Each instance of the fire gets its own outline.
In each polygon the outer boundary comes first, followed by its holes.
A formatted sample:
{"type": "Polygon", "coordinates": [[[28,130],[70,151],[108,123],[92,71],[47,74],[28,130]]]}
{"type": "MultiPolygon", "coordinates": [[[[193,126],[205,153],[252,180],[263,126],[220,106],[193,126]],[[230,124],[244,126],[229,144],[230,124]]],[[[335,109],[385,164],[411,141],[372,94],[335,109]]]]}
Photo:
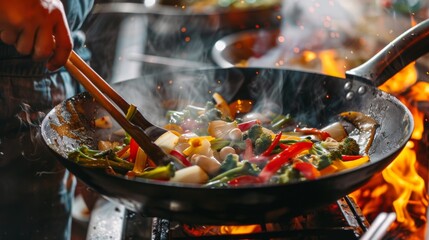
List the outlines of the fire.
{"type": "MultiPolygon", "coordinates": [[[[415,123],[415,127],[411,139],[403,150],[393,162],[380,174],[376,175],[364,186],[351,194],[356,200],[358,204],[362,209],[364,215],[371,221],[381,212],[390,212],[395,211],[397,218],[392,228],[404,230],[407,232],[407,239],[423,239],[425,230],[424,225],[428,223],[426,217],[428,205],[428,196],[426,182],[419,174],[417,170],[419,166],[418,158],[428,158],[423,154],[418,155],[415,143],[421,140],[424,132],[425,114],[418,109],[418,101],[429,101],[429,83],[423,82],[418,82],[418,73],[414,61],[399,72],[379,88],[382,90],[388,92],[398,97],[408,108],[412,112],[415,123]]],[[[345,65],[345,61],[339,61],[334,50],[329,50],[318,53],[322,66],[322,72],[331,76],[344,77],[345,73],[341,66],[345,65]]]]}
{"type": "Polygon", "coordinates": [[[428,101],[429,97],[429,83],[425,82],[417,82],[410,90],[408,94],[407,95],[411,96],[413,100],[418,102],[421,101],[428,101]]]}
{"type": "Polygon", "coordinates": [[[260,232],[262,231],[261,226],[262,225],[244,225],[240,226],[221,226],[220,228],[220,232],[223,234],[232,234],[230,235],[236,234],[240,234],[255,233],[260,232]]]}
{"type": "Polygon", "coordinates": [[[248,234],[253,233],[257,233],[262,231],[262,227],[258,224],[246,225],[223,225],[219,226],[215,225],[188,225],[184,224],[183,227],[184,230],[188,235],[196,237],[207,236],[229,235],[248,234]]]}
{"type": "Polygon", "coordinates": [[[413,62],[407,66],[378,88],[386,92],[388,92],[392,94],[398,94],[402,93],[405,89],[407,89],[411,86],[416,83],[417,79],[417,71],[415,67],[415,63],[413,62]]]}
{"type": "Polygon", "coordinates": [[[410,141],[405,148],[396,159],[394,163],[389,165],[382,173],[384,180],[391,185],[397,197],[393,202],[393,207],[395,210],[397,218],[397,222],[414,233],[417,229],[417,225],[411,214],[412,212],[419,217],[417,220],[426,222],[425,212],[428,205],[428,202],[425,191],[425,182],[419,175],[416,170],[416,154],[414,150],[414,144],[410,141]]]}
{"type": "Polygon", "coordinates": [[[319,52],[318,57],[320,58],[322,65],[322,72],[329,75],[337,77],[345,77],[344,70],[339,67],[346,65],[340,59],[336,59],[337,57],[335,50],[326,50],[319,52]]]}
{"type": "Polygon", "coordinates": [[[412,113],[414,118],[415,126],[411,139],[403,150],[393,162],[380,174],[375,176],[370,182],[360,189],[351,194],[356,199],[364,214],[370,219],[375,218],[377,214],[383,211],[390,212],[395,210],[397,218],[395,223],[392,229],[400,229],[407,232],[407,239],[423,239],[425,232],[424,225],[427,224],[426,212],[428,207],[428,196],[426,182],[419,174],[417,170],[419,167],[418,158],[423,158],[422,160],[427,161],[425,153],[418,155],[416,145],[422,138],[424,131],[425,114],[419,110],[417,102],[422,101],[429,101],[429,83],[423,82],[417,82],[418,75],[414,62],[405,68],[380,87],[380,89],[391,93],[397,96],[407,107],[412,113]],[[391,207],[384,205],[391,202],[391,207]]]}

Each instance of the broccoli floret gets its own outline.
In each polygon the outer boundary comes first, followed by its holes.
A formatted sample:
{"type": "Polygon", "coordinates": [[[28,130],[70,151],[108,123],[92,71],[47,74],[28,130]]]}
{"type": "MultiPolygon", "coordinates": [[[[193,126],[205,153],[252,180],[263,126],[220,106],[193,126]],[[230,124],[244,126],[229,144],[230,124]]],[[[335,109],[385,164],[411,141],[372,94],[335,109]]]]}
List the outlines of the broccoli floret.
{"type": "Polygon", "coordinates": [[[266,133],[262,133],[256,140],[255,142],[255,146],[254,151],[256,155],[260,154],[266,150],[271,144],[272,143],[272,139],[270,135],[266,133]]]}
{"type": "Polygon", "coordinates": [[[318,170],[320,170],[332,164],[332,161],[339,159],[341,159],[341,153],[338,149],[338,145],[339,147],[341,145],[337,143],[337,148],[329,148],[331,149],[326,148],[324,144],[320,142],[316,143],[314,143],[312,148],[310,151],[311,154],[313,154],[313,164],[315,164],[318,170]]]}
{"type": "Polygon", "coordinates": [[[347,137],[348,138],[343,139],[341,143],[340,143],[342,147],[341,148],[341,154],[346,155],[359,155],[360,151],[360,148],[358,144],[355,139],[347,137]]]}
{"type": "Polygon", "coordinates": [[[263,133],[262,126],[258,124],[255,124],[251,126],[247,133],[248,138],[250,138],[252,142],[253,143],[257,142],[256,141],[260,136],[263,133]]]}
{"type": "Polygon", "coordinates": [[[296,170],[292,168],[288,167],[289,168],[286,168],[284,172],[277,176],[272,178],[271,179],[270,181],[277,183],[283,184],[288,183],[295,182],[299,180],[301,176],[300,175],[299,171],[296,170]]]}
{"type": "Polygon", "coordinates": [[[352,138],[347,137],[340,142],[334,141],[324,141],[313,144],[313,146],[310,152],[314,155],[316,164],[318,169],[320,170],[330,165],[333,160],[340,159],[342,158],[342,155],[358,155],[360,151],[359,146],[356,141],[352,138]]]}
{"type": "Polygon", "coordinates": [[[208,121],[219,120],[221,119],[222,115],[221,111],[216,108],[214,108],[207,110],[204,114],[208,121]]]}
{"type": "Polygon", "coordinates": [[[331,141],[327,141],[321,142],[322,146],[328,150],[329,151],[338,151],[343,155],[358,155],[360,152],[360,148],[358,144],[355,139],[349,137],[345,137],[341,142],[331,141]]]}
{"type": "Polygon", "coordinates": [[[228,154],[225,159],[222,163],[219,170],[219,173],[222,173],[234,168],[235,168],[238,166],[239,158],[237,154],[228,154]]]}
{"type": "Polygon", "coordinates": [[[333,158],[332,155],[328,154],[329,155],[323,155],[319,156],[318,160],[316,165],[318,170],[321,170],[331,165],[332,163],[333,158]]]}

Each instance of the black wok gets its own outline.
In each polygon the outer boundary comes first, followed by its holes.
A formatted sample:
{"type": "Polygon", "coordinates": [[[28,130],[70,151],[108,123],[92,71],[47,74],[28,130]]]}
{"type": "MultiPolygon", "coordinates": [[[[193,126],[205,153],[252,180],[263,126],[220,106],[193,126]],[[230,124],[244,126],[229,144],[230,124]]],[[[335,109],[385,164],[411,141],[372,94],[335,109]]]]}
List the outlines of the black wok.
{"type": "Polygon", "coordinates": [[[146,180],[132,180],[107,174],[104,171],[84,168],[66,159],[67,152],[83,143],[94,145],[102,135],[104,140],[116,128],[105,130],[95,129],[90,122],[96,117],[103,115],[103,110],[87,92],[74,97],[57,106],[47,115],[42,124],[42,132],[45,142],[57,155],[62,164],[89,186],[108,198],[146,216],[155,216],[188,223],[211,224],[229,224],[269,222],[298,214],[332,202],[360,187],[375,174],[387,166],[398,154],[408,141],[413,129],[413,118],[407,108],[394,97],[377,89],[374,85],[379,85],[408,63],[429,51],[429,20],[405,33],[370,61],[358,68],[350,71],[346,79],[338,78],[319,74],[281,69],[237,68],[196,70],[152,75],[119,83],[114,86],[128,101],[136,103],[149,119],[159,124],[164,115],[163,109],[175,107],[180,108],[188,102],[203,103],[211,98],[211,92],[220,92],[229,101],[240,99],[254,99],[257,107],[285,113],[290,113],[300,121],[307,123],[311,126],[322,126],[334,120],[338,113],[345,111],[360,111],[373,117],[380,125],[369,153],[372,162],[360,167],[314,180],[282,185],[269,185],[223,189],[207,189],[198,186],[146,180]]]}

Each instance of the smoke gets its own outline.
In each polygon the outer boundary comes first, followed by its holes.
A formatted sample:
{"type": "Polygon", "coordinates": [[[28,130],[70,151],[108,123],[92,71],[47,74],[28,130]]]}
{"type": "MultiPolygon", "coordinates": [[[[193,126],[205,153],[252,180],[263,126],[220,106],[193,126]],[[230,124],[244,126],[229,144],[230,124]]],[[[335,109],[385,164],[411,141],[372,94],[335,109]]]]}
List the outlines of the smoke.
{"type": "Polygon", "coordinates": [[[160,124],[165,115],[165,108],[182,108],[191,102],[202,106],[217,89],[222,89],[224,97],[234,96],[241,85],[244,77],[236,76],[234,80],[221,83],[216,81],[215,72],[208,71],[195,76],[178,73],[185,68],[196,70],[203,68],[211,68],[216,67],[211,56],[211,49],[217,40],[234,32],[250,29],[278,27],[279,8],[271,8],[262,10],[238,12],[229,15],[228,11],[206,13],[202,12],[195,13],[175,7],[151,7],[147,4],[129,3],[109,3],[97,5],[85,25],[85,32],[87,36],[87,46],[92,53],[91,65],[104,79],[113,84],[120,94],[130,102],[138,106],[142,111],[152,122],[160,124]],[[134,83],[121,84],[129,80],[134,83]],[[171,102],[175,102],[174,106],[170,106],[171,102]]]}
{"type": "MultiPolygon", "coordinates": [[[[248,66],[269,67],[278,67],[311,70],[321,72],[320,65],[316,66],[302,61],[304,51],[318,52],[323,50],[332,49],[338,50],[356,47],[357,46],[349,46],[350,39],[362,37],[356,35],[356,25],[360,21],[362,4],[358,4],[353,1],[334,1],[330,0],[314,1],[284,1],[282,7],[282,15],[283,19],[278,36],[272,36],[277,38],[277,45],[268,50],[263,56],[251,57],[248,61],[248,66]]],[[[267,45],[262,38],[257,37],[258,44],[267,45]]]]}
{"type": "Polygon", "coordinates": [[[92,52],[91,65],[100,75],[110,82],[117,82],[147,74],[172,71],[176,71],[181,68],[180,64],[169,65],[166,61],[158,61],[156,60],[171,59],[179,64],[181,59],[186,67],[190,67],[190,63],[194,62],[196,69],[204,65],[215,65],[211,58],[211,50],[214,44],[218,39],[235,32],[249,29],[274,28],[279,26],[279,7],[274,7],[234,11],[223,10],[206,12],[202,11],[194,12],[188,8],[160,5],[151,6],[152,0],[143,3],[131,3],[115,2],[96,5],[91,15],[84,26],[87,37],[87,46],[92,52]],[[140,58],[130,57],[134,55],[141,56],[140,58]],[[156,56],[150,59],[146,56],[156,56]]]}
{"type": "MultiPolygon", "coordinates": [[[[115,86],[126,100],[138,106],[145,116],[154,123],[161,124],[165,114],[165,109],[181,109],[189,103],[203,105],[217,89],[221,89],[221,94],[229,100],[239,92],[247,76],[238,74],[231,76],[216,76],[227,72],[206,71],[199,72],[198,69],[216,66],[211,57],[211,51],[216,41],[233,33],[250,30],[263,30],[278,29],[283,39],[280,45],[275,49],[267,50],[263,57],[249,60],[250,66],[275,67],[270,60],[277,61],[282,58],[288,68],[295,67],[286,63],[305,50],[315,51],[328,48],[339,49],[349,42],[350,37],[354,37],[355,32],[353,28],[360,19],[357,16],[361,10],[356,3],[345,3],[333,0],[311,1],[294,1],[282,1],[282,7],[263,12],[257,12],[258,16],[254,15],[241,15],[235,18],[238,22],[233,22],[228,14],[195,14],[175,8],[165,11],[158,8],[148,8],[141,4],[107,4],[97,7],[86,26],[87,45],[93,53],[91,63],[94,69],[115,86]],[[182,73],[183,68],[194,69],[195,72],[182,73]]],[[[258,99],[255,110],[262,111],[283,112],[285,93],[284,81],[279,81],[285,76],[275,76],[274,80],[268,70],[260,74],[260,80],[247,85],[249,94],[258,99]]],[[[254,47],[264,53],[264,41],[270,41],[265,34],[260,34],[260,41],[254,47]]]]}

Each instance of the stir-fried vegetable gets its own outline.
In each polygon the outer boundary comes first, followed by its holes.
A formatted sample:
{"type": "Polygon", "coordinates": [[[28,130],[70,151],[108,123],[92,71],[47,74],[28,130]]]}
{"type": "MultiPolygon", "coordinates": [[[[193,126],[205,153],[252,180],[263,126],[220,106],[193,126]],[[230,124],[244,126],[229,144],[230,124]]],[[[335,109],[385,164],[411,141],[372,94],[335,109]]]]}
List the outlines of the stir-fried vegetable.
{"type": "MultiPolygon", "coordinates": [[[[367,152],[374,136],[377,124],[372,118],[361,113],[349,112],[339,114],[342,118],[348,120],[357,127],[354,131],[362,131],[362,135],[349,136],[340,121],[328,125],[320,129],[296,123],[291,115],[267,114],[258,120],[253,117],[263,115],[235,111],[219,94],[214,93],[214,102],[209,102],[203,107],[189,105],[181,111],[169,111],[167,115],[168,123],[165,127],[169,131],[154,142],[165,152],[175,157],[182,165],[179,169],[175,169],[176,164],[171,163],[165,166],[156,166],[135,141],[126,134],[122,143],[105,141],[100,141],[98,149],[91,149],[87,146],[82,146],[69,153],[69,159],[85,167],[109,169],[110,173],[121,174],[130,178],[143,178],[185,183],[200,184],[207,187],[229,187],[253,184],[284,183],[307,180],[313,180],[325,175],[359,166],[369,161],[367,152]],[[240,119],[250,119],[245,121],[240,119]]],[[[103,117],[95,121],[96,125],[105,128],[106,124],[99,124],[109,118],[103,117]]]]}

